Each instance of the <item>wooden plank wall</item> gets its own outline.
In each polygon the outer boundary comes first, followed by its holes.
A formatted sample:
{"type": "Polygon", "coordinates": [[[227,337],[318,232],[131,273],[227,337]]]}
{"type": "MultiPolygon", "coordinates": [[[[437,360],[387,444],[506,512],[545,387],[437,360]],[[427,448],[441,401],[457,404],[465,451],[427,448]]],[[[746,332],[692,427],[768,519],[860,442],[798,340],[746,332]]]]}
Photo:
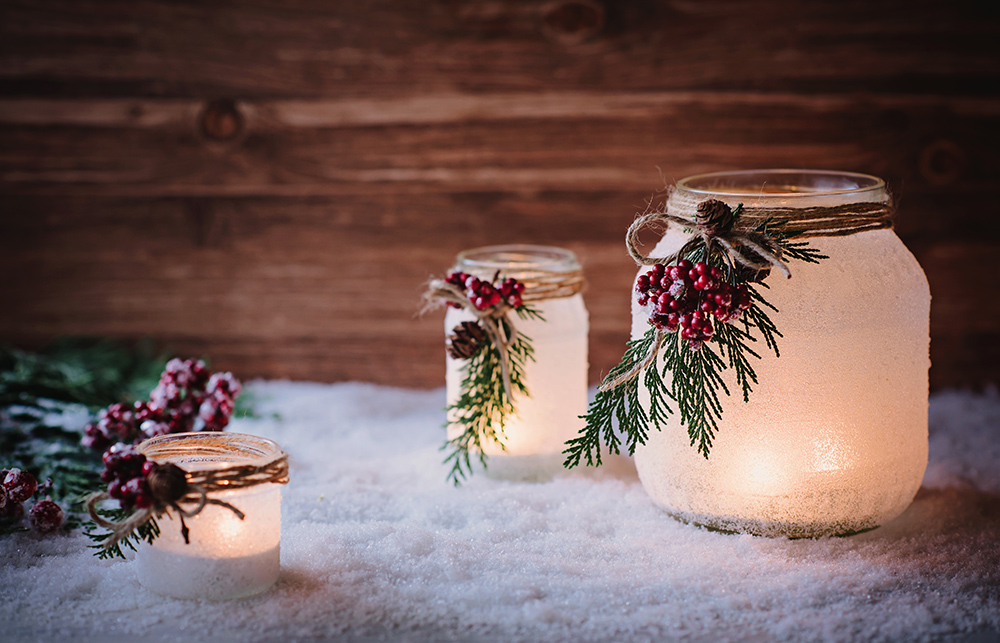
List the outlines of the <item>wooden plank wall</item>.
{"type": "Polygon", "coordinates": [[[1000,172],[1000,25],[996,3],[982,0],[922,1],[556,0],[294,1],[4,0],[0,16],[0,341],[31,347],[68,332],[133,338],[149,334],[184,354],[204,354],[241,375],[333,381],[353,379],[429,388],[444,383],[441,315],[414,319],[423,280],[446,269],[457,250],[490,243],[529,242],[567,246],[580,254],[590,279],[592,381],[617,361],[628,332],[628,288],[635,268],[622,250],[622,231],[666,182],[704,171],[782,166],[853,170],[884,176],[900,198],[899,233],[924,266],[932,286],[932,385],[936,388],[1000,381],[1000,289],[996,284],[1000,172]]]}

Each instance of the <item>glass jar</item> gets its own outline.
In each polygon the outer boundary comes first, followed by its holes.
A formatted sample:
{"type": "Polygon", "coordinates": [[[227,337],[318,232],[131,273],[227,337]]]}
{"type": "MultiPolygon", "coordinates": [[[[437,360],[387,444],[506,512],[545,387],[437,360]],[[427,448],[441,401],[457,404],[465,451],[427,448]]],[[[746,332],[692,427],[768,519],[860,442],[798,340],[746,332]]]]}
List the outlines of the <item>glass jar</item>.
{"type": "MultiPolygon", "coordinates": [[[[760,292],[780,311],[769,315],[783,336],[778,338],[779,358],[758,341],[753,347],[763,359],[750,359],[759,379],[747,404],[734,386],[735,395],[721,397],[723,415],[708,459],[690,445],[686,428],[672,415],[662,433],[651,427],[648,443],[635,452],[635,462],[642,484],[654,501],[680,520],[728,531],[797,537],[852,533],[874,528],[904,512],[919,488],[927,462],[927,425],[930,291],[923,270],[891,228],[840,236],[808,238],[810,245],[829,257],[816,264],[790,262],[791,279],[773,271],[760,292]]],[[[681,180],[667,201],[668,213],[687,214],[695,203],[716,198],[731,206],[799,208],[866,202],[887,203],[890,199],[883,180],[869,175],[821,171],[771,170],[706,174],[681,180]]],[[[688,235],[673,225],[650,255],[667,256],[681,248],[688,235]]],[[[648,317],[632,296],[632,338],[638,338],[648,329],[648,317]]],[[[648,391],[640,387],[643,403],[648,405],[648,391]]]]}
{"type": "MultiPolygon", "coordinates": [[[[230,491],[214,492],[209,497],[229,503],[244,514],[242,521],[230,508],[208,503],[197,515],[185,519],[189,532],[190,544],[185,542],[176,510],[170,509],[158,519],[160,534],[151,545],[144,542],[137,548],[136,561],[138,579],[143,586],[159,594],[177,598],[222,600],[243,597],[263,592],[272,586],[278,577],[280,565],[281,485],[274,483],[264,483],[230,491]]],[[[247,465],[263,467],[283,454],[280,448],[274,441],[250,435],[207,431],[164,435],[142,442],[137,449],[148,459],[160,464],[172,463],[190,473],[247,465]]]]}
{"type": "MultiPolygon", "coordinates": [[[[531,339],[535,360],[525,366],[525,380],[529,396],[514,394],[515,414],[506,420],[502,437],[503,447],[488,439],[483,439],[483,452],[488,456],[487,475],[503,479],[540,480],[548,478],[562,469],[564,443],[577,435],[584,423],[580,418],[587,409],[589,316],[578,288],[574,294],[529,301],[545,319],[520,319],[512,312],[508,314],[517,329],[531,339]]],[[[453,269],[492,281],[499,271],[499,279],[512,278],[528,282],[525,300],[530,300],[531,281],[577,275],[582,284],[581,267],[574,253],[563,248],[529,245],[502,245],[478,248],[459,253],[453,269]]],[[[446,360],[447,405],[452,405],[459,397],[465,362],[448,356],[446,360]]],[[[445,318],[446,335],[462,321],[474,321],[475,317],[466,310],[449,308],[445,318]]],[[[452,423],[448,426],[448,438],[453,439],[462,433],[462,426],[452,423]]]]}

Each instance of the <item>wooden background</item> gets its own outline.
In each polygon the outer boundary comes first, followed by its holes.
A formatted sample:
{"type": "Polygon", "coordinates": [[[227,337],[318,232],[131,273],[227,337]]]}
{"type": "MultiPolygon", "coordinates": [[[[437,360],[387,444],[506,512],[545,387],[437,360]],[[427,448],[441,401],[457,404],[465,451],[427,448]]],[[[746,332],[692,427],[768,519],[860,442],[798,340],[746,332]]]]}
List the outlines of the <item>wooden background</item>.
{"type": "Polygon", "coordinates": [[[996,264],[1000,243],[1000,24],[996,2],[733,0],[586,0],[192,1],[3,0],[0,11],[0,342],[32,347],[64,333],[156,338],[184,355],[204,355],[240,375],[333,381],[355,379],[422,388],[443,385],[442,314],[414,319],[423,280],[444,271],[459,249],[492,243],[527,242],[567,246],[579,253],[590,279],[592,381],[619,358],[628,332],[628,288],[635,269],[620,241],[629,221],[667,182],[707,170],[801,167],[859,171],[884,176],[900,198],[898,232],[926,269],[932,287],[932,387],[1000,382],[1000,300],[996,264]]]}

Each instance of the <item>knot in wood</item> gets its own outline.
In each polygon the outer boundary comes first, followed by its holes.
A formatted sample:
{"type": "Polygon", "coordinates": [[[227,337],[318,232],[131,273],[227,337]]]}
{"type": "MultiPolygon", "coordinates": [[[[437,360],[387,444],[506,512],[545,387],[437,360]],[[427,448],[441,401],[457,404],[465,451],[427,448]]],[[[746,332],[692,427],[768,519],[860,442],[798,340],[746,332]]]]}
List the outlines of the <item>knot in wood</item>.
{"type": "Polygon", "coordinates": [[[550,3],[543,9],[542,20],[543,31],[551,39],[560,43],[569,45],[582,43],[596,35],[603,29],[605,21],[605,10],[602,4],[593,0],[563,0],[550,3]]]}
{"type": "Polygon", "coordinates": [[[206,138],[217,141],[228,141],[234,139],[242,132],[244,125],[244,119],[233,100],[217,100],[209,103],[201,115],[201,131],[206,138]]]}
{"type": "Polygon", "coordinates": [[[147,476],[147,483],[154,500],[157,506],[169,506],[175,504],[190,492],[185,471],[176,465],[168,463],[169,464],[160,464],[153,468],[147,476]]]}
{"type": "Polygon", "coordinates": [[[715,199],[709,199],[698,204],[696,214],[696,221],[704,233],[712,236],[716,236],[730,232],[734,223],[734,218],[732,210],[726,203],[715,199]]]}

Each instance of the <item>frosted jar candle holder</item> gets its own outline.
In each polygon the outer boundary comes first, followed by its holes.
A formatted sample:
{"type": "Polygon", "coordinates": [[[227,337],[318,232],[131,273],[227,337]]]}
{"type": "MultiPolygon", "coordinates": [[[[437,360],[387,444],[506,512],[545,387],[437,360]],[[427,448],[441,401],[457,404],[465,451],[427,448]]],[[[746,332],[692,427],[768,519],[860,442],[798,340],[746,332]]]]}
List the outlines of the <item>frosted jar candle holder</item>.
{"type": "MultiPolygon", "coordinates": [[[[500,479],[543,480],[562,470],[564,443],[578,434],[585,423],[579,418],[587,409],[589,317],[581,293],[549,298],[529,302],[544,316],[544,321],[531,319],[521,320],[513,311],[508,314],[519,331],[531,338],[536,360],[525,365],[525,382],[530,396],[514,394],[515,414],[506,419],[502,437],[506,451],[490,439],[483,439],[483,451],[488,457],[486,475],[500,479]]],[[[573,251],[555,247],[531,245],[502,245],[477,248],[460,253],[452,270],[464,272],[485,280],[492,280],[499,270],[500,278],[513,278],[527,283],[526,302],[534,279],[558,279],[560,275],[579,274],[582,269],[573,251]]],[[[468,362],[446,356],[447,403],[450,407],[459,397],[463,366],[468,362]]],[[[445,318],[446,335],[462,321],[474,321],[475,317],[468,311],[449,308],[445,318]]],[[[449,423],[448,438],[453,439],[463,432],[461,424],[449,423]]]]}
{"type": "MultiPolygon", "coordinates": [[[[269,589],[278,577],[280,565],[281,488],[277,483],[263,483],[231,491],[213,492],[210,497],[229,503],[245,514],[243,521],[229,508],[208,503],[197,515],[185,519],[189,532],[190,544],[185,544],[177,511],[170,509],[158,519],[160,534],[151,545],[145,542],[138,545],[135,562],[140,583],[155,593],[176,598],[222,600],[254,595],[269,589]]],[[[138,449],[148,459],[160,464],[173,463],[188,472],[210,471],[245,465],[262,467],[283,455],[279,446],[271,440],[244,434],[213,432],[196,432],[160,436],[143,442],[138,449]]]]}
{"type": "MultiPolygon", "coordinates": [[[[650,427],[648,443],[635,451],[635,463],[643,486],[656,503],[681,520],[724,530],[796,537],[854,533],[876,527],[904,512],[918,490],[927,464],[927,426],[930,292],[923,270],[890,228],[841,236],[808,238],[810,245],[829,257],[816,264],[790,261],[791,279],[774,270],[760,291],[780,311],[769,315],[780,331],[778,359],[759,341],[751,346],[763,359],[750,359],[759,379],[747,404],[730,383],[731,396],[721,395],[723,414],[708,460],[690,444],[686,429],[673,414],[662,432],[650,427]]],[[[779,170],[706,174],[681,180],[667,201],[668,212],[687,217],[697,203],[716,198],[733,207],[742,202],[746,207],[807,207],[890,201],[882,179],[853,173],[779,170]]],[[[650,255],[665,257],[680,249],[688,235],[672,226],[650,255]]],[[[640,338],[648,327],[647,316],[632,294],[632,338],[640,338]]],[[[640,382],[641,401],[648,409],[649,393],[640,382]]],[[[731,370],[722,374],[731,382],[731,370]]]]}

